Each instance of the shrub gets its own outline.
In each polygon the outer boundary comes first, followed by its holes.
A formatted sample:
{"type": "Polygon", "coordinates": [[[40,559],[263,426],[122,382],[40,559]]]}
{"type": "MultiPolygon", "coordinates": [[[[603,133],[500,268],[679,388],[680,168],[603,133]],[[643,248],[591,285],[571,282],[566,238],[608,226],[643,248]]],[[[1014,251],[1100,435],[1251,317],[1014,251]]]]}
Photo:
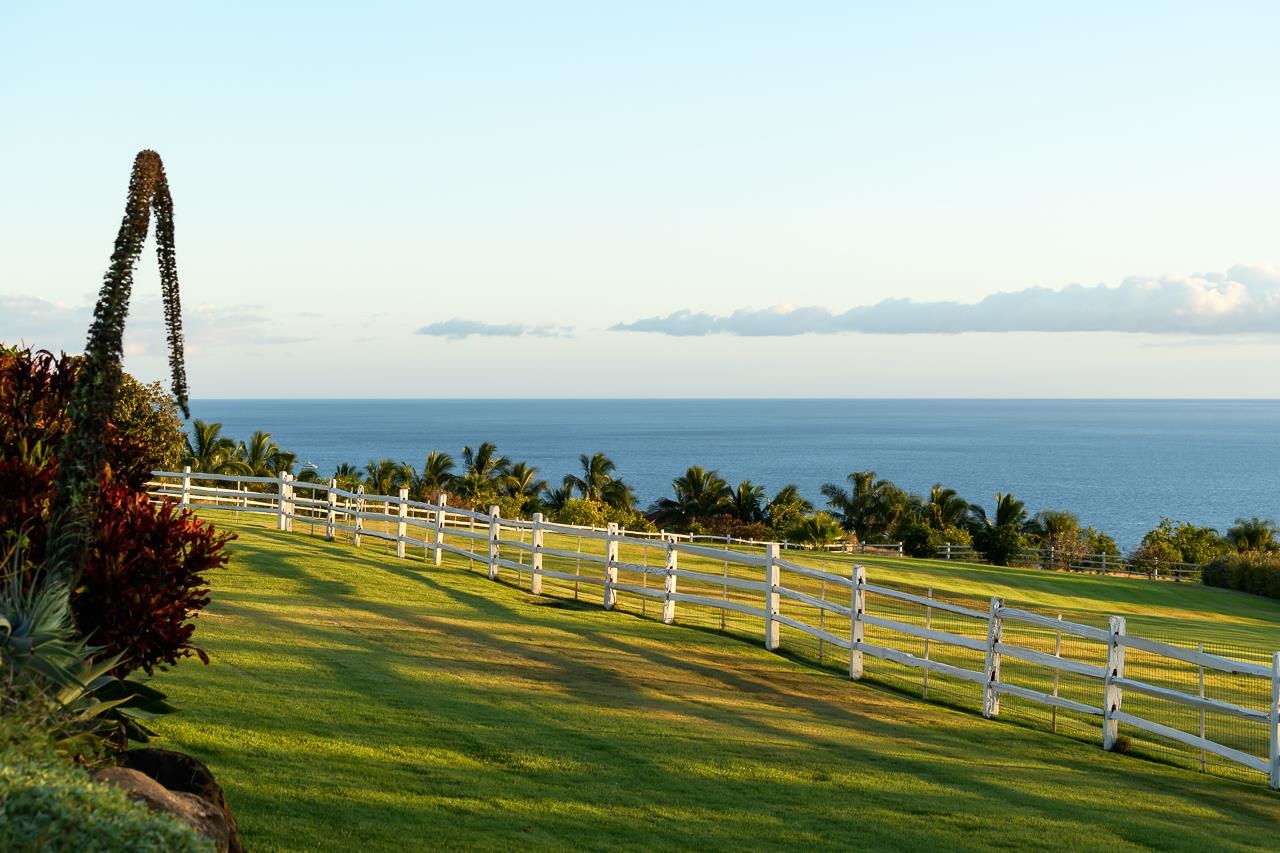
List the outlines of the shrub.
{"type": "Polygon", "coordinates": [[[229,558],[224,547],[234,534],[216,532],[212,526],[167,500],[152,506],[145,494],[114,484],[102,489],[97,533],[80,588],[71,600],[78,626],[109,654],[125,655],[124,670],[140,668],[150,675],[156,667],[175,664],[179,658],[194,654],[207,664],[207,655],[190,643],[195,626],[192,618],[209,603],[209,591],[203,573],[223,566],[229,558]]]}
{"type": "MultiPolygon", "coordinates": [[[[165,444],[162,411],[151,421],[136,409],[142,404],[134,397],[133,423],[138,426],[130,431],[109,427],[106,450],[107,470],[100,477],[98,511],[84,571],[70,602],[79,628],[109,655],[122,655],[118,675],[138,666],[148,673],[192,654],[204,656],[190,644],[194,616],[208,601],[204,572],[224,564],[223,546],[233,536],[216,534],[211,526],[167,504],[152,506],[140,488],[149,475],[151,461],[173,450],[165,444]]],[[[22,538],[27,572],[45,562],[47,528],[59,464],[55,454],[71,426],[67,413],[80,360],[43,351],[0,347],[0,529],[7,538],[22,538]]]]}
{"type": "Polygon", "coordinates": [[[1202,572],[1202,581],[1205,585],[1237,590],[1263,596],[1280,599],[1280,554],[1261,551],[1246,551],[1219,556],[1208,563],[1202,572]]]}
{"type": "Polygon", "coordinates": [[[92,781],[85,769],[57,757],[48,743],[32,737],[28,731],[13,731],[21,721],[7,716],[0,721],[0,849],[17,852],[72,851],[79,853],[106,853],[125,850],[143,853],[181,853],[213,850],[212,843],[171,815],[152,812],[140,803],[130,800],[120,788],[92,781]]]}

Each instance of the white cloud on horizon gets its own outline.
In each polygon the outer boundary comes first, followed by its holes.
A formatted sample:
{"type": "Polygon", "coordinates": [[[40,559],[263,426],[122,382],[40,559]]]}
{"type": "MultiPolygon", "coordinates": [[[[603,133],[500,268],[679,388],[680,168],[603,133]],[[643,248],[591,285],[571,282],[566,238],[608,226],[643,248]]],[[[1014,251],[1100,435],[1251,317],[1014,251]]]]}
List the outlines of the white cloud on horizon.
{"type": "Polygon", "coordinates": [[[430,324],[416,330],[415,335],[442,337],[448,340],[462,340],[468,337],[515,337],[526,336],[547,338],[572,336],[573,328],[549,323],[535,324],[494,324],[456,317],[451,319],[430,324]]]}
{"type": "Polygon", "coordinates": [[[674,336],[732,335],[737,336],[784,336],[849,333],[894,334],[955,334],[969,332],[1110,332],[1205,335],[1280,332],[1280,269],[1270,266],[1236,266],[1224,273],[1152,277],[1132,276],[1115,287],[1071,285],[1058,290],[1041,287],[992,294],[975,303],[917,302],[907,298],[891,299],[837,313],[821,307],[784,305],[763,309],[738,309],[724,316],[681,309],[671,313],[613,325],[611,331],[651,332],[674,336]]]}

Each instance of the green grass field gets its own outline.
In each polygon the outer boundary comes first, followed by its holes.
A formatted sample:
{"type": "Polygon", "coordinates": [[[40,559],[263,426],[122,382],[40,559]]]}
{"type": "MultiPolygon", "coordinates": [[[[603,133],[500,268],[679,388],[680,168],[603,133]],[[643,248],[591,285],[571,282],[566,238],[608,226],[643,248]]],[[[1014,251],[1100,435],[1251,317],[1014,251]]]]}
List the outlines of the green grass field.
{"type": "MultiPolygon", "coordinates": [[[[1270,849],[1280,815],[1280,797],[1257,782],[1245,783],[1127,756],[1029,726],[928,703],[876,683],[851,683],[834,669],[813,666],[806,646],[792,656],[767,653],[748,624],[727,624],[725,634],[702,607],[678,612],[676,626],[661,625],[653,602],[642,619],[633,600],[615,614],[601,611],[593,586],[575,603],[570,584],[546,584],[557,597],[535,598],[510,583],[495,584],[451,556],[441,568],[384,554],[381,543],[359,550],[304,535],[275,533],[252,518],[209,514],[240,533],[231,567],[214,579],[214,602],[201,618],[196,640],[214,657],[210,667],[189,662],[158,679],[184,712],[162,722],[163,745],[200,755],[221,779],[250,850],[769,848],[1140,850],[1270,849]]],[[[993,594],[1070,612],[1121,613],[1153,629],[1280,647],[1280,607],[1229,593],[1140,581],[867,559],[870,573],[976,597],[993,594]]]]}

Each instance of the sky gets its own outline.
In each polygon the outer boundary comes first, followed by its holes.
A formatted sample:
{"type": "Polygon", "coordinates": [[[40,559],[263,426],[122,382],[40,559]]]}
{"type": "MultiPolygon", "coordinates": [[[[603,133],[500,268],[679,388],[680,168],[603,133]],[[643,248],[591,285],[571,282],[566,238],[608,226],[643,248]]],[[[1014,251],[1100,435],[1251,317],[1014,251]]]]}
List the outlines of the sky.
{"type": "MultiPolygon", "coordinates": [[[[4,3],[0,18],[0,341],[79,352],[121,217],[133,154],[150,147],[163,156],[174,198],[189,380],[193,397],[1248,397],[1280,397],[1280,175],[1275,152],[1280,133],[1280,7],[1272,3],[1153,3],[525,2],[312,3],[4,3]]],[[[167,374],[156,260],[146,253],[139,266],[126,341],[126,369],[147,381],[167,374]]]]}

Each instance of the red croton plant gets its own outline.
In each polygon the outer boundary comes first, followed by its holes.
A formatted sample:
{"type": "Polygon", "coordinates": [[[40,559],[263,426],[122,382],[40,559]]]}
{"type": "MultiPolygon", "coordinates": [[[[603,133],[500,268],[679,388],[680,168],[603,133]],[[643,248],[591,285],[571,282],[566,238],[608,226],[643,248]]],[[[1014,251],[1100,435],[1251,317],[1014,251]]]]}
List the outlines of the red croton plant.
{"type": "MultiPolygon", "coordinates": [[[[151,504],[143,487],[161,451],[113,423],[107,430],[104,471],[100,477],[96,518],[84,567],[70,598],[79,631],[107,655],[121,654],[116,676],[140,669],[149,674],[194,654],[207,662],[205,653],[192,643],[196,614],[210,602],[205,573],[224,565],[229,558],[224,546],[235,534],[217,532],[210,524],[169,503],[151,504]]],[[[28,572],[44,563],[50,510],[58,468],[57,452],[71,426],[68,408],[82,359],[0,346],[0,536],[19,541],[0,542],[0,552],[10,545],[20,545],[28,572]]]]}

